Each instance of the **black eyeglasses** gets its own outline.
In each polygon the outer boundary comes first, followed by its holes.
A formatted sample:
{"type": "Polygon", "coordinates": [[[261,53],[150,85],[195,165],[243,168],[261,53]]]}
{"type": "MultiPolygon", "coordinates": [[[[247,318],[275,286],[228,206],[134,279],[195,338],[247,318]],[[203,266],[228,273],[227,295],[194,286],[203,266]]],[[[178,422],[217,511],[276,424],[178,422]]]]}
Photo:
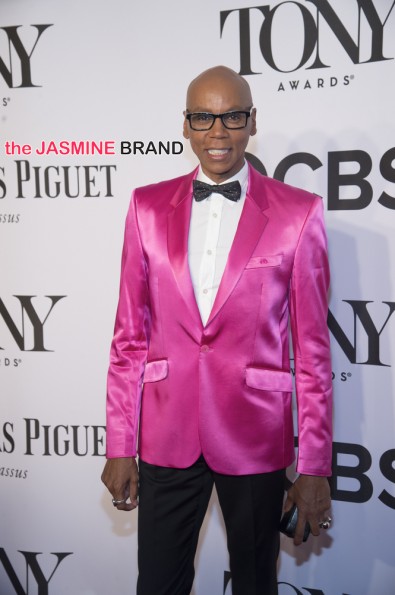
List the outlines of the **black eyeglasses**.
{"type": "Polygon", "coordinates": [[[191,129],[197,131],[206,131],[212,128],[216,119],[220,118],[224,127],[228,129],[241,129],[246,127],[248,119],[251,115],[251,108],[247,111],[233,111],[220,114],[215,114],[203,112],[186,114],[186,118],[189,122],[191,129]]]}

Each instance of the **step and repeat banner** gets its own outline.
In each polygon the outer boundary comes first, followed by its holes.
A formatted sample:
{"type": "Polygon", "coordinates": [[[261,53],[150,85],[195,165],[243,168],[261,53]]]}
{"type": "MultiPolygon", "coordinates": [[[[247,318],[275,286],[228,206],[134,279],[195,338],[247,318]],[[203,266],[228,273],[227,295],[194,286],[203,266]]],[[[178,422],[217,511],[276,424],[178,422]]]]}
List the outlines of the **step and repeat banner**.
{"type": "MultiPolygon", "coordinates": [[[[188,173],[197,162],[182,134],[186,87],[192,78],[208,67],[223,63],[244,75],[251,87],[257,112],[258,132],[248,146],[248,158],[263,173],[322,195],[325,206],[332,274],[329,318],[333,358],[334,410],[333,526],[329,532],[297,548],[284,536],[279,561],[279,591],[281,595],[393,595],[395,591],[395,553],[393,536],[395,523],[395,118],[395,2],[391,0],[267,0],[258,5],[245,0],[157,0],[149,3],[129,0],[0,0],[0,401],[0,595],[84,595],[135,594],[136,577],[136,514],[116,512],[100,479],[105,453],[105,383],[117,299],[124,220],[133,187],[188,173]]],[[[225,533],[215,494],[200,536],[193,595],[231,595],[225,533]]]]}

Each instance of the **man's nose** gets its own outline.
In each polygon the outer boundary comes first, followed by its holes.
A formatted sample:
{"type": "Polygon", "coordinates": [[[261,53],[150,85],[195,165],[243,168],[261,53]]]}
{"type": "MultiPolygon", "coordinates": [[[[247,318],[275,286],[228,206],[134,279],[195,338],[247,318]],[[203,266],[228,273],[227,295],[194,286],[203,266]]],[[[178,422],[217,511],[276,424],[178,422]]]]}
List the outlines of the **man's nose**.
{"type": "Polygon", "coordinates": [[[216,137],[221,136],[227,136],[228,132],[227,133],[227,129],[223,124],[221,118],[216,118],[212,127],[210,130],[211,135],[216,137]]]}

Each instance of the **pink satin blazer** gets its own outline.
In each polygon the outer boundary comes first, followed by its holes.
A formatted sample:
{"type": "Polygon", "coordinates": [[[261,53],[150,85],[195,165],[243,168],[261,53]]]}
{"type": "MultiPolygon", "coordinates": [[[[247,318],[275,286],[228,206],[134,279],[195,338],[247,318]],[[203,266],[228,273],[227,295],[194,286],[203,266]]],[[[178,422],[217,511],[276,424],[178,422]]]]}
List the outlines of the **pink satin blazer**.
{"type": "Polygon", "coordinates": [[[295,367],[299,441],[297,471],[314,475],[331,475],[332,413],[331,361],[327,323],[327,294],[329,279],[322,201],[319,197],[263,176],[250,166],[248,190],[242,214],[208,324],[203,326],[195,298],[188,266],[187,248],[192,199],[192,181],[198,170],[186,176],[137,189],[133,194],[126,223],[119,298],[108,379],[107,416],[107,457],[112,458],[139,455],[148,463],[181,468],[191,466],[202,452],[208,464],[216,472],[236,475],[266,472],[286,467],[294,460],[294,435],[292,415],[292,380],[289,356],[289,319],[292,333],[295,367]]]}

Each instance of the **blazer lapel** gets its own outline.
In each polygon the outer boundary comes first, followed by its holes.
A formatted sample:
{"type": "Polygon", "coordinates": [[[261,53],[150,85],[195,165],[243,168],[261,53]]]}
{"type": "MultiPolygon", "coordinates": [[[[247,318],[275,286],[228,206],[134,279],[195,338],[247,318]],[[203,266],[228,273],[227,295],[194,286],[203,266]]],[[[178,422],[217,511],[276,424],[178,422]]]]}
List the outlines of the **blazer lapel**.
{"type": "Polygon", "coordinates": [[[225,303],[233,290],[248,262],[261,236],[268,221],[268,218],[262,211],[268,207],[264,183],[260,175],[249,165],[249,183],[244,206],[223,274],[213,306],[207,324],[208,325],[218,313],[225,303]]]}
{"type": "Polygon", "coordinates": [[[193,317],[198,320],[202,327],[202,323],[200,313],[197,305],[189,269],[188,254],[188,241],[192,202],[192,180],[196,177],[198,169],[196,168],[192,173],[185,177],[183,183],[181,183],[175,193],[171,203],[173,207],[168,216],[168,235],[167,240],[169,260],[180,292],[193,317]]]}

